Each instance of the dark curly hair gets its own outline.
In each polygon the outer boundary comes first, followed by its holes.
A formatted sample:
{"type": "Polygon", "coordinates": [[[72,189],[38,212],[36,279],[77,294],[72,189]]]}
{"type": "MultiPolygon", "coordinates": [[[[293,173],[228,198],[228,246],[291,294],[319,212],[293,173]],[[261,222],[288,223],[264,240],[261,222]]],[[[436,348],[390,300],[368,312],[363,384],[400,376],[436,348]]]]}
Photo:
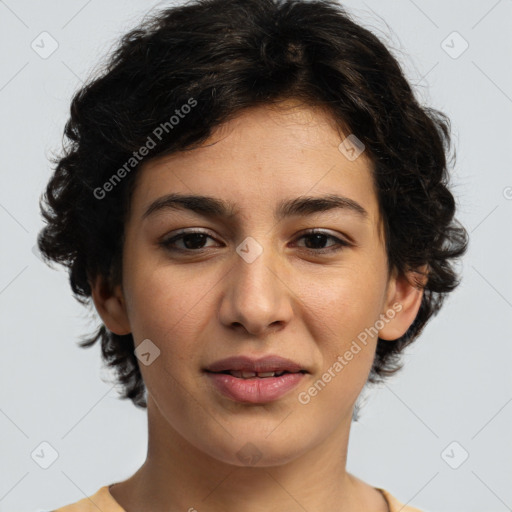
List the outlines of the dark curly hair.
{"type": "MultiPolygon", "coordinates": [[[[438,312],[446,294],[460,284],[453,262],[467,250],[468,234],[455,217],[455,200],[448,188],[447,157],[451,150],[450,121],[444,113],[419,104],[397,60],[376,36],[355,22],[340,4],[331,0],[195,0],[186,4],[150,13],[139,26],[123,36],[97,74],[73,95],[61,156],[51,159],[56,168],[39,203],[46,224],[39,234],[38,247],[47,264],[52,260],[68,267],[71,287],[76,300],[91,307],[91,283],[100,275],[112,286],[120,283],[124,229],[139,164],[133,159],[151,138],[153,145],[149,158],[193,148],[205,141],[217,126],[236,116],[243,109],[294,98],[308,105],[325,107],[339,123],[364,143],[373,167],[373,177],[384,227],[388,267],[402,273],[427,266],[428,281],[422,285],[424,292],[419,312],[404,336],[392,341],[379,340],[368,382],[376,384],[403,367],[399,357],[404,348],[416,339],[429,319],[438,312]],[[119,180],[112,182],[116,169],[119,180]],[[195,105],[187,110],[182,105],[195,105]]],[[[102,324],[79,345],[90,346],[100,339],[103,361],[115,370],[117,380],[122,386],[122,398],[130,398],[138,407],[147,407],[144,384],[135,354],[133,335],[115,335],[102,324]]]]}

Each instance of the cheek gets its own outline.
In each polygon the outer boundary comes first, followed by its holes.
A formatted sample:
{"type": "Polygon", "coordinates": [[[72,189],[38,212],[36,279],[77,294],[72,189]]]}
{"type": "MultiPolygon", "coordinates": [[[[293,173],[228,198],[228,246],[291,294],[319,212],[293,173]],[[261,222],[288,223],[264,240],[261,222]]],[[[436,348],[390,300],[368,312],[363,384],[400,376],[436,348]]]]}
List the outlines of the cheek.
{"type": "Polygon", "coordinates": [[[128,279],[127,291],[130,298],[129,313],[132,330],[137,343],[147,338],[151,339],[160,349],[164,358],[177,365],[187,359],[189,353],[195,349],[191,346],[212,314],[211,310],[216,278],[205,273],[197,272],[192,280],[189,272],[184,272],[170,266],[153,266],[149,264],[140,264],[128,279]]]}
{"type": "MultiPolygon", "coordinates": [[[[333,382],[330,387],[333,400],[340,391],[351,389],[355,392],[364,385],[373,362],[378,336],[374,327],[381,311],[385,283],[378,274],[351,268],[339,272],[336,280],[331,279],[322,286],[309,287],[308,295],[303,299],[307,307],[307,326],[321,354],[322,370],[326,381],[333,382]],[[324,372],[330,372],[327,376],[324,372]]],[[[350,399],[351,393],[345,396],[350,399]]]]}
{"type": "Polygon", "coordinates": [[[384,292],[384,282],[375,274],[370,275],[367,271],[360,271],[356,268],[341,270],[334,279],[332,275],[321,285],[311,286],[311,279],[309,283],[307,297],[303,299],[311,312],[312,318],[316,318],[318,327],[329,331],[333,334],[340,335],[343,340],[356,336],[361,330],[372,325],[378,319],[382,304],[384,292]]]}
{"type": "Polygon", "coordinates": [[[197,342],[201,329],[201,322],[209,315],[205,310],[208,306],[208,289],[201,280],[192,281],[183,279],[180,273],[167,267],[150,272],[149,267],[141,267],[132,275],[130,289],[130,320],[136,347],[144,340],[148,339],[158,347],[158,355],[149,365],[138,364],[147,389],[157,402],[172,408],[172,413],[177,415],[184,406],[183,386],[189,387],[185,382],[194,378],[191,368],[195,368],[197,355],[200,351],[197,342]]]}

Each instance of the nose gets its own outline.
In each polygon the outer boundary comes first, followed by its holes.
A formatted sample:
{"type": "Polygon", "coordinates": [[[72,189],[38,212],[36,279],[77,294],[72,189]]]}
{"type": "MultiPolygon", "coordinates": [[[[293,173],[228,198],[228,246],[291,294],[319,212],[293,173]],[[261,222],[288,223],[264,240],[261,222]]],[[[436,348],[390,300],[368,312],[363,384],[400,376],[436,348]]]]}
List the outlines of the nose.
{"type": "Polygon", "coordinates": [[[269,245],[263,246],[260,240],[259,244],[263,250],[253,261],[245,258],[236,253],[233,266],[223,280],[224,292],[220,309],[220,321],[229,328],[243,330],[256,336],[264,335],[281,329],[290,322],[293,315],[293,293],[289,286],[290,274],[281,258],[275,253],[269,245]]]}

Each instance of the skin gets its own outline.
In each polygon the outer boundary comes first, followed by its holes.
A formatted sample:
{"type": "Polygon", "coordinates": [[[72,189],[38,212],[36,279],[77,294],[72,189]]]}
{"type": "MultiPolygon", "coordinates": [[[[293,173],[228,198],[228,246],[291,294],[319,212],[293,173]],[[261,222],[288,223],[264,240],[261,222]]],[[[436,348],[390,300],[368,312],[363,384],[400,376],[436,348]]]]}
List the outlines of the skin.
{"type": "Polygon", "coordinates": [[[383,231],[369,161],[364,152],[352,162],[337,149],[344,136],[326,111],[288,100],[280,105],[250,108],[217,129],[200,148],[147,161],[139,172],[126,228],[122,285],[110,291],[101,277],[93,283],[93,301],[107,328],[118,334],[133,333],[136,346],[148,338],[160,349],[160,355],[149,365],[139,364],[148,392],[148,422],[149,438],[147,460],[132,477],[111,487],[111,495],[128,512],[146,509],[244,512],[321,510],[331,512],[388,511],[384,497],[373,487],[346,471],[347,448],[354,405],[366,381],[375,355],[377,337],[369,337],[358,353],[307,405],[299,403],[298,394],[312,386],[361,333],[399,303],[402,309],[378,331],[381,339],[392,340],[402,336],[413,321],[421,303],[422,291],[394,272],[388,275],[383,231]],[[257,405],[233,401],[219,394],[201,369],[219,359],[238,354],[254,355],[277,354],[303,364],[309,372],[295,389],[277,401],[257,405]],[[236,211],[227,220],[201,216],[188,210],[163,210],[142,220],[142,214],[154,200],[171,192],[212,196],[236,203],[236,211]],[[336,193],[358,202],[368,213],[366,220],[345,208],[275,221],[272,213],[280,201],[306,195],[314,197],[336,193]],[[339,239],[352,240],[352,245],[326,255],[317,251],[337,245],[329,237],[316,244],[302,232],[316,227],[339,239]],[[183,229],[206,231],[211,238],[179,240],[174,245],[189,252],[173,252],[158,243],[183,229]],[[264,251],[250,264],[234,250],[250,235],[264,251]],[[236,454],[247,442],[256,446],[262,456],[256,464],[241,461],[236,454]]]}

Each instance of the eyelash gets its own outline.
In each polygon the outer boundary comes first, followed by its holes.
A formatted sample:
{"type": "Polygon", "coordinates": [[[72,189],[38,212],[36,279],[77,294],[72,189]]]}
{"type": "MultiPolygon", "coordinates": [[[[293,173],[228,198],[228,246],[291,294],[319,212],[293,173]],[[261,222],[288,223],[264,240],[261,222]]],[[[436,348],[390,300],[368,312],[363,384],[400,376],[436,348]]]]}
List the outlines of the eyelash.
{"type": "MultiPolygon", "coordinates": [[[[308,251],[318,254],[325,254],[334,253],[339,251],[346,247],[350,247],[352,244],[344,240],[322,231],[316,230],[310,230],[310,231],[303,233],[297,240],[307,237],[311,237],[315,235],[322,235],[337,242],[335,246],[329,248],[319,249],[312,249],[304,248],[308,251]]],[[[187,232],[183,232],[169,239],[163,241],[159,243],[167,250],[173,252],[194,252],[199,253],[205,250],[205,248],[195,249],[184,249],[172,247],[172,244],[179,240],[180,240],[187,236],[191,235],[200,234],[212,239],[215,239],[206,233],[201,231],[191,231],[187,232]]]]}

